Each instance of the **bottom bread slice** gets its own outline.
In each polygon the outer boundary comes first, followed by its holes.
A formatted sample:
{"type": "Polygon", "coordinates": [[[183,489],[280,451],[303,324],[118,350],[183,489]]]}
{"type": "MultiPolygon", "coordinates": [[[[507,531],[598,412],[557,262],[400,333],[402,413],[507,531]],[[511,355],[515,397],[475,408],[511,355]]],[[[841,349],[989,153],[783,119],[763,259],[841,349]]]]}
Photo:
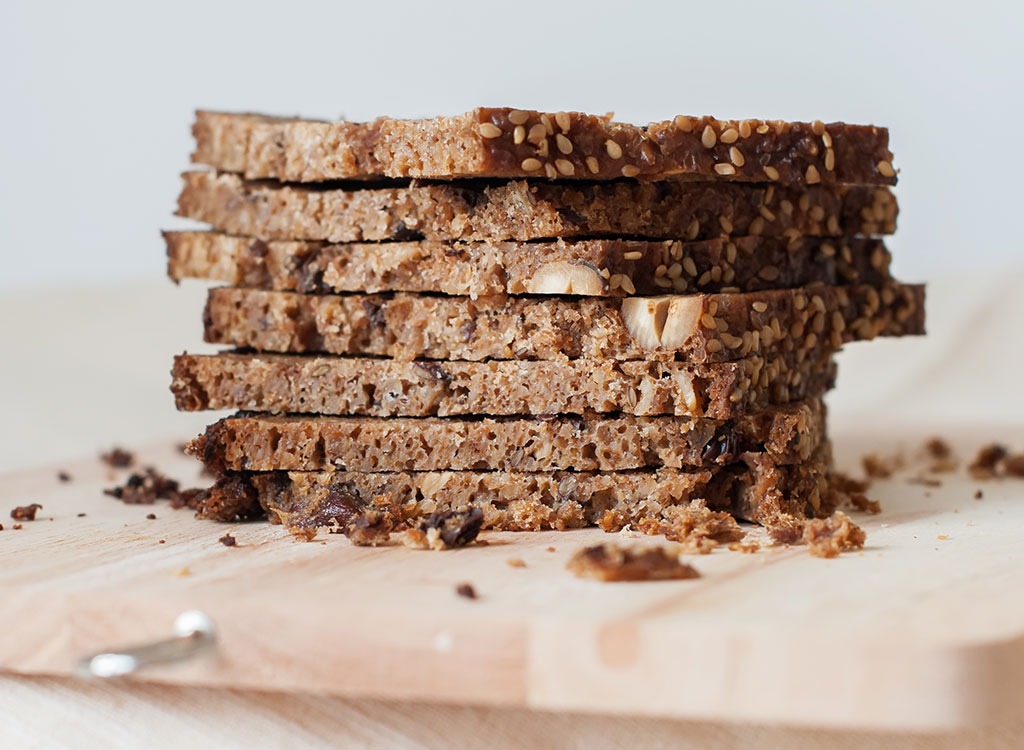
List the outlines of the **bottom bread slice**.
{"type": "Polygon", "coordinates": [[[397,529],[437,512],[480,508],[484,528],[513,531],[562,530],[598,525],[609,531],[661,518],[668,508],[703,499],[709,509],[726,511],[743,520],[770,525],[780,517],[801,519],[828,515],[843,498],[831,483],[831,446],[826,442],[809,462],[785,467],[771,463],[763,454],[743,457],[741,462],[714,469],[677,470],[669,469],[622,472],[556,472],[544,473],[456,471],[428,472],[227,472],[196,504],[200,516],[221,520],[258,515],[263,511],[297,535],[309,538],[321,527],[346,527],[369,510],[386,510],[396,521],[397,529]]]}

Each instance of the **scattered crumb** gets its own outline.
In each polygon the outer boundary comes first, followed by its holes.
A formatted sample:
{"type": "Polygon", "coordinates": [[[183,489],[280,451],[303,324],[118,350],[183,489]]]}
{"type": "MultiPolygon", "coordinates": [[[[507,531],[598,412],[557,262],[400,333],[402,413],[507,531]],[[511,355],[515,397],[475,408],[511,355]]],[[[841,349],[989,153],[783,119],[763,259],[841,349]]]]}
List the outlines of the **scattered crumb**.
{"type": "Polygon", "coordinates": [[[115,447],[100,456],[102,461],[112,468],[127,468],[132,466],[135,461],[135,456],[131,452],[119,447],[115,447]]]}
{"type": "Polygon", "coordinates": [[[765,528],[773,545],[791,545],[800,543],[803,538],[806,523],[803,519],[788,514],[780,513],[765,522],[765,528]]]}
{"type": "Polygon", "coordinates": [[[65,483],[72,481],[72,476],[67,472],[62,470],[57,472],[57,477],[60,482],[65,483]]]}
{"type": "Polygon", "coordinates": [[[224,536],[220,537],[218,541],[223,545],[227,547],[232,547],[237,546],[237,541],[235,537],[230,533],[226,533],[224,536]]]}
{"type": "Polygon", "coordinates": [[[2,523],[0,523],[0,531],[3,531],[4,529],[4,527],[2,523]]]}
{"type": "Polygon", "coordinates": [[[651,535],[660,534],[670,541],[674,541],[683,545],[683,552],[689,554],[708,554],[720,544],[740,541],[743,537],[743,533],[733,516],[727,512],[710,510],[703,499],[696,499],[685,505],[675,505],[664,508],[661,519],[650,517],[642,519],[637,524],[639,530],[651,535]]]}
{"type": "Polygon", "coordinates": [[[10,515],[11,518],[18,521],[32,521],[36,520],[36,514],[43,506],[37,503],[32,503],[25,506],[18,506],[11,510],[10,515]]]}
{"type": "Polygon", "coordinates": [[[403,533],[402,541],[407,546],[419,549],[445,550],[466,546],[475,541],[483,524],[483,511],[476,506],[462,511],[439,511],[420,522],[419,526],[403,533]]]}
{"type": "Polygon", "coordinates": [[[149,513],[146,517],[147,520],[156,520],[157,516],[153,513],[149,513]]]}
{"type": "Polygon", "coordinates": [[[933,488],[942,487],[942,481],[935,478],[919,476],[909,478],[906,480],[908,484],[915,484],[933,488]]]}
{"type": "Polygon", "coordinates": [[[165,544],[167,540],[161,539],[159,541],[158,539],[158,544],[165,544]]]}
{"type": "Polygon", "coordinates": [[[832,516],[826,519],[813,519],[806,522],[803,532],[802,540],[808,545],[808,550],[812,556],[828,558],[834,558],[842,552],[863,548],[866,536],[862,529],[858,526],[842,511],[836,511],[832,516]]]}
{"type": "Polygon", "coordinates": [[[80,518],[85,517],[88,515],[84,512],[79,512],[76,516],[80,518]]]}
{"type": "Polygon", "coordinates": [[[192,574],[191,570],[187,567],[183,567],[176,571],[176,575],[179,577],[186,577],[192,574]]]}
{"type": "Polygon", "coordinates": [[[746,554],[753,554],[760,550],[760,545],[756,542],[734,542],[728,545],[728,549],[731,551],[737,551],[746,554]]]}
{"type": "Polygon", "coordinates": [[[954,455],[950,444],[942,438],[937,436],[933,436],[925,442],[924,448],[927,455],[931,458],[939,460],[944,459],[949,459],[954,455]]]}
{"type": "Polygon", "coordinates": [[[577,577],[593,579],[606,582],[688,579],[701,577],[698,571],[690,565],[679,560],[678,556],[665,547],[629,548],[612,543],[606,543],[581,549],[572,556],[566,568],[577,577]]]}
{"type": "Polygon", "coordinates": [[[130,475],[123,485],[104,490],[104,494],[114,497],[127,504],[153,504],[159,499],[165,499],[173,502],[182,498],[178,482],[165,476],[152,467],[147,467],[140,473],[134,473],[130,475]]]}
{"type": "Polygon", "coordinates": [[[23,524],[21,523],[15,523],[11,526],[13,530],[19,530],[23,529],[23,524]]]}
{"type": "Polygon", "coordinates": [[[949,540],[950,538],[948,535],[944,534],[939,534],[937,537],[938,540],[945,541],[949,540]]]}
{"type": "Polygon", "coordinates": [[[390,539],[394,524],[389,514],[380,510],[370,509],[362,513],[345,526],[342,531],[349,540],[356,546],[379,546],[387,543],[390,539]]]}
{"type": "Polygon", "coordinates": [[[1018,478],[1024,478],[1024,453],[1005,456],[1001,467],[1006,475],[1018,478]]]}
{"type": "Polygon", "coordinates": [[[506,563],[507,565],[514,568],[527,568],[526,563],[520,558],[517,557],[507,558],[506,563]]]}
{"type": "Polygon", "coordinates": [[[975,479],[988,479],[996,476],[998,465],[1008,454],[1007,449],[1002,445],[993,443],[982,447],[972,462],[968,465],[968,471],[975,479]]]}
{"type": "Polygon", "coordinates": [[[875,515],[881,512],[881,507],[880,503],[867,497],[866,492],[869,486],[869,482],[855,479],[840,471],[833,471],[830,476],[833,489],[839,496],[845,496],[847,503],[855,510],[875,515]]]}
{"type": "Polygon", "coordinates": [[[180,442],[176,444],[176,448],[178,452],[183,454],[188,455],[188,442],[180,442]]]}
{"type": "Polygon", "coordinates": [[[455,591],[458,596],[474,600],[478,598],[476,590],[471,584],[465,583],[461,583],[456,586],[455,591]]]}
{"type": "Polygon", "coordinates": [[[882,457],[877,454],[868,454],[862,457],[862,464],[864,471],[868,478],[873,479],[888,479],[905,464],[904,458],[900,455],[895,455],[885,458],[882,457]]]}
{"type": "Polygon", "coordinates": [[[983,498],[983,492],[981,489],[977,489],[974,494],[973,496],[975,500],[979,500],[983,498]]]}
{"type": "Polygon", "coordinates": [[[546,548],[546,551],[550,553],[556,552],[556,548],[552,546],[550,546],[546,548]]]}

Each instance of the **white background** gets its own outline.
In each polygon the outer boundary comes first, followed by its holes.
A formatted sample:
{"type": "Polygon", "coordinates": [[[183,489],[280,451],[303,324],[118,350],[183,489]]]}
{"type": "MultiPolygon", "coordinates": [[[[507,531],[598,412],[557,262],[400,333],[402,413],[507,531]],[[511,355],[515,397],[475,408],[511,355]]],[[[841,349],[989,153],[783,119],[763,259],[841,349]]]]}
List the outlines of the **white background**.
{"type": "Polygon", "coordinates": [[[864,2],[838,3],[786,0],[767,2],[486,2],[265,2],[26,2],[4,0],[0,5],[0,290],[41,284],[158,277],[164,264],[158,228],[171,226],[179,172],[188,167],[192,110],[201,107],[326,117],[423,116],[464,111],[480,104],[616,112],[618,118],[641,123],[682,113],[870,122],[890,126],[900,179],[901,214],[894,270],[910,281],[971,267],[1018,264],[1024,132],[1023,4],[1017,3],[864,2]]]}

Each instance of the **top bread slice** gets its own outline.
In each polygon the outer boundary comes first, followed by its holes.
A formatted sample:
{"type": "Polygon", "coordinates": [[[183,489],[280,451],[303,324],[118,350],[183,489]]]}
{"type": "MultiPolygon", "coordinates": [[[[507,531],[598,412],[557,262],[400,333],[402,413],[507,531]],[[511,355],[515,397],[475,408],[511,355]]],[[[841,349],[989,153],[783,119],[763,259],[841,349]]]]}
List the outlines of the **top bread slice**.
{"type": "Polygon", "coordinates": [[[640,126],[616,122],[609,117],[575,112],[546,113],[506,108],[478,108],[460,115],[420,120],[382,118],[370,123],[319,121],[199,111],[193,129],[197,147],[192,160],[254,179],[312,182],[373,177],[448,179],[467,178],[541,178],[578,180],[643,179],[718,179],[800,185],[822,183],[893,185],[896,181],[886,128],[840,123],[733,120],[684,116],[640,126]]]}

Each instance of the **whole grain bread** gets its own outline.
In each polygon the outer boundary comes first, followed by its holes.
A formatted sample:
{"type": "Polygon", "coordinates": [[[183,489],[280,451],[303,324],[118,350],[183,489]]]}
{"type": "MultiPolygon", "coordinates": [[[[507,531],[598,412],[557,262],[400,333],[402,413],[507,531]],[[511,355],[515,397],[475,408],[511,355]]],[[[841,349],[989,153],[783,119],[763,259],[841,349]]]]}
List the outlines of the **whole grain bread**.
{"type": "Polygon", "coordinates": [[[381,118],[372,123],[330,122],[198,111],[193,129],[197,147],[192,160],[253,178],[308,182],[381,176],[444,179],[472,177],[610,180],[624,177],[654,180],[681,178],[805,184],[824,183],[895,184],[896,176],[885,128],[840,123],[733,120],[684,116],[643,126],[614,122],[608,117],[575,112],[546,113],[505,108],[479,108],[461,115],[420,120],[381,118]]]}
{"type": "Polygon", "coordinates": [[[828,352],[798,363],[794,352],[766,358],[751,357],[731,362],[703,364],[696,363],[595,360],[548,361],[526,360],[476,362],[397,361],[386,359],[232,353],[213,355],[179,355],[174,361],[172,390],[179,410],[245,410],[261,412],[375,416],[535,415],[619,412],[639,416],[669,415],[726,418],[822,394],[835,383],[836,366],[828,352]]]}
{"type": "Polygon", "coordinates": [[[690,242],[672,241],[599,240],[531,242],[443,242],[435,241],[331,244],[295,241],[268,241],[213,232],[164,232],[171,279],[200,278],[243,287],[320,294],[328,293],[408,291],[470,296],[540,293],[616,296],[635,294],[747,292],[773,288],[790,288],[816,282],[828,284],[880,284],[889,279],[890,254],[880,238],[797,238],[741,237],[690,242]]]}
{"type": "Polygon", "coordinates": [[[847,287],[812,286],[795,290],[772,290],[743,294],[691,295],[606,299],[433,297],[410,294],[332,296],[227,288],[210,289],[205,315],[205,341],[266,351],[299,353],[310,352],[450,360],[519,359],[677,359],[698,362],[728,361],[750,356],[794,351],[817,352],[823,345],[836,349],[846,342],[884,336],[916,335],[924,332],[924,286],[890,283],[878,288],[866,284],[847,287]]]}
{"type": "Polygon", "coordinates": [[[631,180],[607,183],[529,183],[522,180],[504,183],[413,184],[409,186],[349,189],[327,186],[310,187],[246,181],[236,175],[188,171],[178,202],[178,215],[211,224],[218,231],[266,239],[348,242],[425,239],[472,241],[621,236],[661,239],[709,239],[724,235],[782,236],[794,240],[801,235],[838,236],[889,234],[894,231],[898,206],[888,188],[818,185],[801,189],[771,185],[677,182],[643,183],[631,180]]]}
{"type": "Polygon", "coordinates": [[[407,471],[468,470],[503,471],[619,471],[649,467],[675,468],[730,463],[746,452],[767,452],[775,463],[804,462],[825,439],[825,409],[819,398],[725,421],[689,417],[575,416],[485,418],[393,418],[239,415],[217,421],[187,448],[213,472],[294,470],[407,471]]]}

